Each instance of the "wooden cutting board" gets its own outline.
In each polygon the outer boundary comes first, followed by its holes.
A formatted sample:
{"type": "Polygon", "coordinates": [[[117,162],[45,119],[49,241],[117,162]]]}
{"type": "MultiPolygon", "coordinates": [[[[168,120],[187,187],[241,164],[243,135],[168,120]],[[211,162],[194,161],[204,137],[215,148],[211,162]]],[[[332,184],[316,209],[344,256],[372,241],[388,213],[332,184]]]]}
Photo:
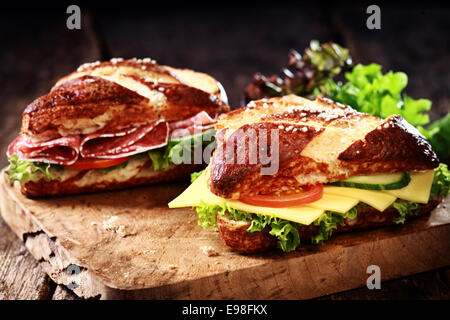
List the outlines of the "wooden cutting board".
{"type": "Polygon", "coordinates": [[[22,196],[17,187],[9,186],[2,171],[0,194],[1,213],[4,219],[55,282],[69,287],[79,296],[85,298],[118,299],[122,298],[143,299],[306,299],[364,286],[368,278],[367,267],[374,264],[380,267],[382,281],[450,265],[450,198],[430,215],[415,220],[405,225],[349,233],[336,236],[323,246],[303,246],[299,252],[285,253],[275,251],[257,255],[243,255],[232,252],[222,243],[216,231],[203,229],[197,225],[196,213],[189,209],[168,209],[166,204],[186,188],[187,184],[165,184],[112,192],[34,200],[22,196]]]}

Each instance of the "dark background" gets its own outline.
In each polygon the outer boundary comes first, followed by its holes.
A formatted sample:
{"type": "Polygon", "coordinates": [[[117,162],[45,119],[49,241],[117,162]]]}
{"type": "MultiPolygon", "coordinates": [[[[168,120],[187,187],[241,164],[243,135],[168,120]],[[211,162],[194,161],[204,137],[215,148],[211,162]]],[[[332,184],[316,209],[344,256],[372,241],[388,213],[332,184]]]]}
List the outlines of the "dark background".
{"type": "MultiPolygon", "coordinates": [[[[435,120],[450,112],[450,6],[424,1],[420,4],[377,2],[381,9],[381,30],[366,29],[366,9],[370,2],[345,2],[317,1],[289,3],[280,1],[266,2],[247,2],[244,6],[238,2],[159,2],[155,4],[150,2],[123,1],[119,2],[74,2],[51,5],[43,3],[14,3],[0,12],[0,153],[5,154],[7,145],[19,132],[22,110],[35,98],[48,92],[58,78],[74,70],[82,63],[119,57],[150,57],[162,64],[193,69],[209,73],[220,81],[226,89],[231,107],[238,107],[244,89],[255,72],[266,74],[279,73],[287,63],[289,49],[294,48],[302,52],[312,39],[336,42],[350,49],[354,62],[366,64],[372,62],[381,63],[385,72],[389,70],[406,72],[409,78],[406,93],[414,98],[427,98],[432,100],[431,120],[435,120]],[[69,4],[79,4],[82,12],[81,30],[67,30],[66,25],[66,9],[69,4]]],[[[3,266],[0,273],[0,297],[19,298],[51,298],[59,289],[43,272],[11,232],[1,233],[0,252],[10,259],[12,266],[3,266]],[[17,283],[3,280],[10,273],[14,272],[16,263],[25,263],[31,271],[30,275],[21,275],[17,283]],[[11,241],[18,242],[11,246],[11,241]]],[[[449,283],[450,273],[448,268],[389,282],[381,291],[370,291],[364,288],[328,297],[333,299],[350,298],[450,298],[449,283]]],[[[0,156],[1,167],[7,164],[6,156],[0,156]]],[[[2,220],[0,230],[7,230],[2,220]]]]}

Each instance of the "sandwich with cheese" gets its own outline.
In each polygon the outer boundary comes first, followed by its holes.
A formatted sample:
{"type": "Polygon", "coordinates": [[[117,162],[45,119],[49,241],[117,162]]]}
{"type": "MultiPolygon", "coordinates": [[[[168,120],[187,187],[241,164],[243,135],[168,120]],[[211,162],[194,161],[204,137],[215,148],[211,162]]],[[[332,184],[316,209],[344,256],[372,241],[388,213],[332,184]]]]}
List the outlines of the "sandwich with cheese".
{"type": "Polygon", "coordinates": [[[209,141],[213,145],[215,119],[221,113],[229,111],[226,95],[220,83],[209,75],[187,69],[179,69],[161,65],[150,59],[127,59],[115,58],[108,61],[83,64],[76,71],[58,80],[49,93],[35,100],[24,110],[20,135],[8,146],[7,153],[10,164],[6,172],[10,181],[19,183],[23,194],[33,197],[99,191],[173,180],[188,177],[190,173],[205,167],[202,163],[173,161],[175,155],[181,151],[209,141]]]}
{"type": "Polygon", "coordinates": [[[320,98],[313,101],[293,95],[288,96],[252,101],[245,107],[221,116],[215,126],[217,145],[208,167],[198,175],[193,176],[193,183],[180,195],[169,203],[170,208],[196,207],[200,226],[217,228],[225,244],[235,251],[245,253],[260,252],[276,246],[287,252],[297,249],[301,243],[321,243],[337,232],[402,223],[411,218],[429,213],[449,193],[450,175],[445,165],[441,164],[426,139],[400,116],[394,115],[384,119],[355,111],[351,107],[320,98]]]}

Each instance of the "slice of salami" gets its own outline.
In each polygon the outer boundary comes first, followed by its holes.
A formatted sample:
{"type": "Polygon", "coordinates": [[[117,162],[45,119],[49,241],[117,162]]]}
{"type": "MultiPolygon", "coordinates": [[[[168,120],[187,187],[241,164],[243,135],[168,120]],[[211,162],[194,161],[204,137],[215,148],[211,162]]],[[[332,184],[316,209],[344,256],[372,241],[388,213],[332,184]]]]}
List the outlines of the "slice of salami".
{"type": "Polygon", "coordinates": [[[94,158],[113,159],[143,152],[163,146],[167,143],[168,137],[168,124],[165,122],[156,122],[135,128],[134,130],[128,131],[124,134],[120,132],[100,135],[96,134],[86,136],[82,141],[80,147],[80,152],[83,157],[88,158],[94,158]]]}
{"type": "Polygon", "coordinates": [[[22,160],[36,161],[62,165],[69,165],[75,163],[79,155],[78,147],[80,139],[79,136],[64,137],[43,142],[34,142],[22,136],[19,136],[9,145],[7,153],[8,158],[12,154],[17,153],[22,160]]]}
{"type": "Polygon", "coordinates": [[[216,123],[215,122],[215,120],[209,116],[209,115],[206,111],[202,111],[190,118],[183,120],[169,123],[170,129],[171,131],[180,128],[185,128],[190,127],[195,125],[200,126],[204,126],[212,124],[216,123]]]}
{"type": "Polygon", "coordinates": [[[76,162],[79,157],[90,158],[113,159],[131,155],[162,147],[166,145],[169,138],[176,139],[202,132],[212,128],[214,126],[215,120],[209,116],[207,112],[203,111],[190,118],[180,121],[170,123],[158,121],[138,127],[111,133],[94,134],[83,136],[78,135],[60,138],[42,142],[35,142],[22,136],[15,139],[9,146],[7,152],[8,157],[16,152],[21,159],[35,161],[65,165],[70,165],[76,162]]]}
{"type": "Polygon", "coordinates": [[[173,130],[170,134],[170,140],[174,140],[189,136],[206,131],[210,129],[214,128],[214,123],[209,125],[203,126],[196,126],[196,125],[185,128],[180,128],[173,130]]]}
{"type": "Polygon", "coordinates": [[[207,112],[203,111],[190,118],[185,120],[170,123],[169,125],[171,130],[170,135],[170,139],[177,139],[188,136],[196,134],[214,128],[215,120],[209,116],[207,112]]]}
{"type": "Polygon", "coordinates": [[[167,145],[168,140],[169,136],[169,126],[167,122],[164,122],[159,124],[150,132],[141,139],[135,143],[127,147],[122,148],[121,152],[119,156],[127,156],[159,148],[167,145]]]}

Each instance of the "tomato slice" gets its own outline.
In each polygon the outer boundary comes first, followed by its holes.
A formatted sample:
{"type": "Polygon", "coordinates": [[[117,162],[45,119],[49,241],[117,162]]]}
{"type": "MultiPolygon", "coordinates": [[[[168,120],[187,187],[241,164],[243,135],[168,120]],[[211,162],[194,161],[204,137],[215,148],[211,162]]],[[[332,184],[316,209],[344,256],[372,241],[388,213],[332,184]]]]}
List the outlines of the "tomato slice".
{"type": "Polygon", "coordinates": [[[306,188],[303,192],[281,195],[255,195],[251,196],[247,195],[241,196],[240,201],[248,204],[258,206],[278,208],[287,207],[291,207],[309,203],[316,201],[322,198],[323,194],[323,184],[319,184],[306,188]]]}
{"type": "Polygon", "coordinates": [[[127,157],[125,157],[114,159],[109,159],[87,158],[79,158],[73,165],[63,166],[68,169],[79,170],[85,170],[103,168],[111,167],[123,163],[129,159],[128,155],[127,157]]]}

